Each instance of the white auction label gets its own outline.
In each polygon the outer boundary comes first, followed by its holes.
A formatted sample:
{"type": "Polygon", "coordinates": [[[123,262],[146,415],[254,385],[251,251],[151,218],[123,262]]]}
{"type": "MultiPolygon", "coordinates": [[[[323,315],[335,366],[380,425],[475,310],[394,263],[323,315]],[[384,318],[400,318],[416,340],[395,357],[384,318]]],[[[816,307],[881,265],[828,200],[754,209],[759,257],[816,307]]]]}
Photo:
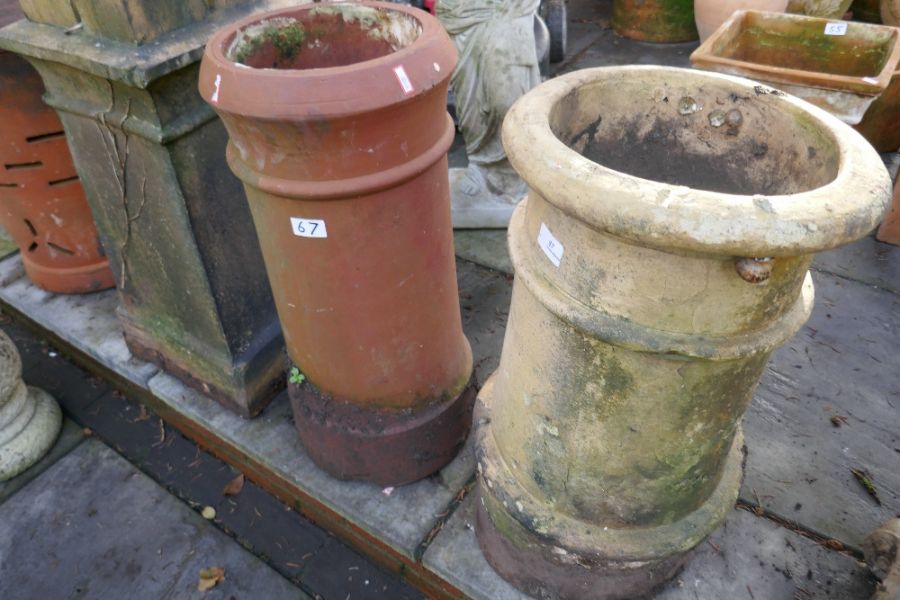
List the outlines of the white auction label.
{"type": "Polygon", "coordinates": [[[564,246],[550,231],[545,224],[541,223],[538,239],[538,244],[553,264],[559,268],[564,252],[564,246]]]}
{"type": "Polygon", "coordinates": [[[846,35],[848,28],[848,22],[828,22],[825,27],[825,35],[841,36],[846,35]]]}
{"type": "Polygon", "coordinates": [[[410,95],[414,92],[414,88],[412,83],[407,74],[403,66],[401,65],[394,68],[393,70],[401,86],[405,95],[410,95]]]}
{"type": "Polygon", "coordinates": [[[293,232],[296,236],[312,238],[327,238],[327,231],[325,221],[320,219],[311,219],[292,217],[291,221],[293,232]]]}

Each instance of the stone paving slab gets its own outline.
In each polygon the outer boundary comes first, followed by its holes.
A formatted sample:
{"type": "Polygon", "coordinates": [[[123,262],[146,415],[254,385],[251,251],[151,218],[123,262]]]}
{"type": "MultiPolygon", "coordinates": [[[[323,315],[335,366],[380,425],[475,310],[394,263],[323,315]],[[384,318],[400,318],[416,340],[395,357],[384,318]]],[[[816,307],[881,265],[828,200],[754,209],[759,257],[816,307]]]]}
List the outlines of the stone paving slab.
{"type": "Polygon", "coordinates": [[[895,292],[900,292],[900,247],[878,241],[872,235],[850,245],[818,254],[814,259],[813,268],[895,292]]]}
{"type": "Polygon", "coordinates": [[[194,598],[209,600],[237,598],[298,599],[308,598],[290,583],[98,441],[89,440],[67,455],[0,507],[0,574],[4,600],[46,598],[179,600],[194,598]],[[226,578],[209,592],[196,590],[201,568],[222,567],[226,578]]]}
{"type": "Polygon", "coordinates": [[[488,230],[475,229],[471,230],[454,230],[454,241],[456,255],[461,258],[506,274],[512,274],[514,270],[509,255],[507,247],[507,230],[488,230]]]}
{"type": "MultiPolygon", "coordinates": [[[[744,510],[735,510],[728,517],[725,524],[700,546],[681,574],[658,593],[657,600],[722,600],[727,598],[761,600],[828,598],[846,600],[861,600],[871,595],[874,585],[865,566],[848,556],[829,550],[814,542],[744,510]]],[[[427,567],[446,579],[474,600],[526,600],[530,598],[508,584],[493,571],[481,552],[474,531],[474,493],[463,503],[425,554],[424,561],[427,567]]]]}
{"type": "Polygon", "coordinates": [[[743,423],[749,452],[741,498],[823,535],[856,548],[871,530],[900,512],[900,300],[900,295],[823,273],[814,273],[816,300],[812,316],[802,331],[773,355],[743,423]],[[851,468],[868,471],[877,490],[881,506],[869,495],[851,472],[851,468]],[[832,417],[847,419],[839,428],[832,423],[832,417]]]}
{"type": "Polygon", "coordinates": [[[133,358],[125,343],[121,328],[115,315],[118,299],[116,291],[112,290],[82,295],[58,295],[47,292],[33,285],[24,275],[19,255],[14,255],[0,261],[0,299],[27,313],[28,318],[60,337],[66,342],[81,349],[95,360],[109,366],[119,375],[140,386],[145,386],[150,377],[159,370],[153,365],[133,358]]]}
{"type": "Polygon", "coordinates": [[[9,498],[71,451],[85,439],[81,428],[71,420],[65,419],[57,441],[44,458],[24,472],[14,478],[0,483],[0,505],[9,498]]]}
{"type": "Polygon", "coordinates": [[[337,481],[319,468],[310,460],[299,443],[286,393],[279,395],[261,415],[249,421],[225,410],[216,402],[188,388],[169,375],[161,373],[149,381],[150,390],[157,398],[246,457],[248,464],[264,464],[270,473],[265,478],[287,482],[299,496],[313,496],[343,518],[390,545],[394,550],[413,560],[418,546],[436,524],[438,514],[442,513],[471,475],[474,462],[470,447],[440,474],[416,483],[396,488],[388,495],[383,488],[372,484],[337,481]]]}

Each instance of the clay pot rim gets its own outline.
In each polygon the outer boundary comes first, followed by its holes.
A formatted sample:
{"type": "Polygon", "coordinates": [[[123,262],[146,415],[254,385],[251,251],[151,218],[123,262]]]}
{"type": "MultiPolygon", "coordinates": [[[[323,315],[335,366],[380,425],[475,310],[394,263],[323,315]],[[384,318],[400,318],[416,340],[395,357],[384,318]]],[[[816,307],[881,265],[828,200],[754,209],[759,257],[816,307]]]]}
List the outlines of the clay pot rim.
{"type": "Polygon", "coordinates": [[[765,93],[759,100],[784,105],[787,110],[806,113],[814,122],[820,124],[838,148],[839,164],[835,178],[824,186],[791,195],[747,195],[727,194],[666,184],[616,171],[589,160],[558,139],[550,127],[549,116],[555,105],[570,93],[585,86],[654,73],[676,79],[725,84],[752,95],[759,84],[748,79],[711,72],[660,66],[631,65],[580,70],[545,82],[518,100],[509,112],[503,124],[503,141],[510,161],[532,189],[557,208],[596,229],[654,248],[751,257],[804,255],[836,247],[864,237],[881,221],[890,201],[890,178],[879,155],[858,132],[823,110],[790,95],[765,93]],[[666,198],[678,200],[663,208],[661,201],[666,198]],[[601,200],[596,200],[599,190],[605,191],[601,200]]]}
{"type": "Polygon", "coordinates": [[[832,89],[840,91],[850,90],[861,95],[878,96],[887,89],[896,70],[900,68],[900,30],[889,26],[860,22],[847,22],[849,27],[881,30],[894,40],[893,48],[877,77],[871,79],[845,75],[827,74],[811,71],[755,63],[742,60],[723,57],[713,53],[713,47],[727,33],[748,17],[757,17],[776,20],[818,22],[822,27],[836,20],[790,13],[780,13],[743,9],[737,11],[690,55],[691,65],[710,64],[738,68],[745,72],[750,72],[768,81],[790,84],[801,83],[823,89],[832,89]]]}
{"type": "Polygon", "coordinates": [[[222,28],[211,37],[205,49],[199,77],[199,89],[202,97],[218,111],[273,120],[306,117],[324,119],[371,111],[407,101],[426,93],[450,76],[456,64],[457,53],[454,44],[435,18],[424,18],[426,13],[407,5],[373,1],[360,1],[356,5],[404,13],[417,21],[421,27],[420,35],[411,44],[384,56],[343,66],[312,69],[259,69],[242,66],[226,57],[226,45],[237,31],[265,19],[287,16],[321,7],[340,6],[341,2],[313,3],[254,14],[222,28]],[[406,93],[394,69],[402,66],[414,89],[406,93]],[[241,88],[240,95],[229,90],[241,88]],[[384,85],[385,78],[395,85],[384,85]]]}

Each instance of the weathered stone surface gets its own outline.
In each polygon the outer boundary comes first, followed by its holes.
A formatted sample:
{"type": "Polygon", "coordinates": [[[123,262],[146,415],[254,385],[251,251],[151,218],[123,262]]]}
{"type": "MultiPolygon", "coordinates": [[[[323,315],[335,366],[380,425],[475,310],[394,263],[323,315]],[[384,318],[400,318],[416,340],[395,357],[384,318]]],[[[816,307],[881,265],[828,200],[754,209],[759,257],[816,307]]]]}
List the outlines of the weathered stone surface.
{"type": "Polygon", "coordinates": [[[453,39],[460,57],[451,80],[458,124],[466,143],[468,165],[463,169],[451,169],[450,178],[453,224],[457,228],[505,228],[516,204],[525,192],[525,184],[506,159],[500,136],[500,127],[507,112],[516,100],[540,82],[540,76],[535,45],[534,21],[539,2],[535,0],[512,0],[502,3],[486,1],[458,0],[445,0],[437,4],[436,15],[453,39]]]}
{"type": "Polygon", "coordinates": [[[16,255],[0,261],[0,282],[6,282],[0,289],[0,299],[25,313],[27,317],[44,327],[133,383],[144,387],[150,377],[159,370],[156,366],[134,358],[126,345],[122,332],[122,326],[115,317],[118,300],[115,292],[109,291],[88,295],[54,295],[40,289],[27,280],[21,267],[21,259],[16,255]]]}
{"type": "Polygon", "coordinates": [[[455,251],[458,257],[507,274],[513,274],[513,269],[507,247],[507,235],[505,230],[456,230],[454,234],[455,251]]]}
{"type": "Polygon", "coordinates": [[[84,440],[82,428],[72,421],[65,418],[60,434],[54,445],[44,457],[25,471],[13,478],[5,481],[0,481],[0,504],[10,497],[54,464],[84,440]]]}
{"type": "Polygon", "coordinates": [[[22,361],[14,343],[5,332],[0,331],[0,481],[8,480],[18,475],[39,461],[49,450],[58,436],[61,426],[61,412],[59,406],[51,396],[38,388],[27,386],[22,378],[22,361]]]}
{"type": "Polygon", "coordinates": [[[858,549],[866,535],[890,517],[900,513],[900,391],[900,369],[895,368],[900,350],[900,295],[822,273],[814,273],[817,295],[813,314],[802,331],[774,354],[744,421],[748,450],[747,470],[740,499],[752,504],[761,504],[765,509],[816,532],[858,549]],[[851,469],[868,472],[878,494],[877,502],[853,476],[851,469]]]}
{"type": "Polygon", "coordinates": [[[99,442],[91,439],[74,450],[0,506],[0,570],[5,600],[69,597],[101,599],[122,597],[124,590],[131,590],[135,598],[173,599],[192,598],[218,599],[259,597],[277,599],[308,598],[287,581],[99,442]],[[225,578],[212,590],[205,593],[197,590],[200,570],[216,566],[225,570],[225,578]]]}
{"type": "Polygon", "coordinates": [[[871,235],[854,244],[819,254],[813,261],[813,268],[894,292],[900,291],[900,247],[878,241],[871,235]]]}
{"type": "Polygon", "coordinates": [[[79,21],[72,2],[60,2],[57,0],[19,0],[22,11],[29,20],[65,28],[74,27],[79,21]]]}

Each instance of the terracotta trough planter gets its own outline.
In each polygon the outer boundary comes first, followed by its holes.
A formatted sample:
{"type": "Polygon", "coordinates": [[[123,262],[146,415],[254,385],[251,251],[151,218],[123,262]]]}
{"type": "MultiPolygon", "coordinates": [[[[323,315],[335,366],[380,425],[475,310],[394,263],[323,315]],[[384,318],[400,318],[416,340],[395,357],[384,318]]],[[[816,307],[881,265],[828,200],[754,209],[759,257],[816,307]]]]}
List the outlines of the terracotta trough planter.
{"type": "Polygon", "coordinates": [[[738,11],[691,55],[691,62],[695,67],[746,77],[769,84],[823,108],[850,125],[858,124],[876,98],[886,91],[900,59],[900,29],[858,22],[835,22],[801,15],[768,13],[755,11],[738,11]]]}
{"type": "Polygon", "coordinates": [[[529,184],[528,199],[518,206],[508,233],[516,277],[500,367],[480,391],[476,412],[479,489],[478,538],[491,565],[514,585],[538,598],[631,598],[640,596],[674,575],[698,543],[718,527],[733,508],[741,482],[744,444],[739,424],[771,352],[799,330],[812,308],[813,286],[807,271],[814,253],[866,236],[881,219],[890,197],[890,180],[879,156],[860,135],[825,112],[747,80],[690,70],[635,66],[578,71],[547,82],[520,99],[504,121],[503,140],[512,164],[529,184]]]}
{"type": "Polygon", "coordinates": [[[453,45],[437,21],[424,11],[393,4],[322,4],[256,15],[218,32],[207,45],[200,76],[200,93],[219,113],[229,132],[228,158],[231,168],[244,182],[290,356],[308,380],[289,388],[300,437],[311,458],[336,477],[395,485],[427,476],[451,460],[468,434],[473,399],[471,351],[461,327],[449,202],[447,151],[455,132],[445,108],[447,85],[457,59],[453,45]]]}
{"type": "Polygon", "coordinates": [[[38,286],[55,293],[85,293],[113,287],[115,283],[82,188],[70,155],[63,128],[55,112],[41,101],[43,86],[39,75],[25,60],[14,54],[0,51],[0,222],[19,246],[27,276],[38,286]]]}
{"type": "Polygon", "coordinates": [[[698,38],[694,17],[694,0],[614,0],[612,23],[613,28],[618,34],[628,38],[649,42],[668,43],[692,41],[698,38]]]}

